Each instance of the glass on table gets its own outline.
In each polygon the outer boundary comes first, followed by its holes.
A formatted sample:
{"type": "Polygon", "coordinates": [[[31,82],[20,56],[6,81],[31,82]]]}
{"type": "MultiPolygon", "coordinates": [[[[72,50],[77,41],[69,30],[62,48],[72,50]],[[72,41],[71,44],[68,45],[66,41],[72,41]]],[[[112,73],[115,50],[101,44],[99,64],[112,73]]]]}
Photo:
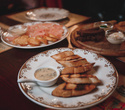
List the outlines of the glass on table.
{"type": "Polygon", "coordinates": [[[113,28],[113,23],[111,23],[107,21],[98,21],[100,22],[96,22],[94,23],[94,27],[98,27],[105,30],[105,31],[108,30],[114,29],[113,28]]]}

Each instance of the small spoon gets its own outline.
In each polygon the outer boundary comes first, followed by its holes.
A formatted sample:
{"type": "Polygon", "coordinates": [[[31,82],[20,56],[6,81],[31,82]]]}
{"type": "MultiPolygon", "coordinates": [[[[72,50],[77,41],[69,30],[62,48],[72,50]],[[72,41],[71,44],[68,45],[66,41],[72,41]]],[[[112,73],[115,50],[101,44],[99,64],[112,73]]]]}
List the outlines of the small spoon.
{"type": "Polygon", "coordinates": [[[21,79],[21,78],[17,80],[18,83],[31,82],[36,82],[34,83],[39,82],[41,82],[39,80],[31,79],[21,79]]]}
{"type": "Polygon", "coordinates": [[[36,83],[41,86],[45,86],[45,87],[54,85],[57,81],[59,75],[58,73],[57,77],[53,78],[55,79],[44,81],[38,80],[34,78],[35,79],[23,79],[21,78],[16,81],[19,83],[31,82],[36,83]]]}

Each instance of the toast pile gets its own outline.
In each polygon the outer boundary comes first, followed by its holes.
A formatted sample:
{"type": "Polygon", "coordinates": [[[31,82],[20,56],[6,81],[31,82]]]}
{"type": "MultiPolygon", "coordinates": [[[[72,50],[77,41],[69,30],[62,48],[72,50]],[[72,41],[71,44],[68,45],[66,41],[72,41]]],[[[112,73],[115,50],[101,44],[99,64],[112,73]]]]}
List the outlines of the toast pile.
{"type": "Polygon", "coordinates": [[[76,55],[71,51],[65,51],[60,53],[50,56],[54,59],[59,63],[64,66],[64,68],[61,72],[61,73],[60,77],[62,78],[64,82],[57,87],[52,91],[52,95],[60,97],[67,97],[78,96],[89,93],[90,92],[95,89],[97,84],[101,83],[101,82],[96,76],[87,74],[86,72],[91,70],[93,67],[94,63],[89,63],[86,59],[81,57],[82,56],[76,55]]]}

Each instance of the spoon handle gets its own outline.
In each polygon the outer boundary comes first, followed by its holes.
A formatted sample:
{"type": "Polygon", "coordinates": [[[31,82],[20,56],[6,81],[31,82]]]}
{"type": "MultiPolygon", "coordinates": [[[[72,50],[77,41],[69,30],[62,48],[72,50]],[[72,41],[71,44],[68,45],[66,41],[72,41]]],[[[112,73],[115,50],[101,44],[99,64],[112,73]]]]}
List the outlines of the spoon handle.
{"type": "Polygon", "coordinates": [[[21,78],[17,80],[18,83],[31,82],[37,82],[35,80],[29,79],[21,79],[21,78]]]}

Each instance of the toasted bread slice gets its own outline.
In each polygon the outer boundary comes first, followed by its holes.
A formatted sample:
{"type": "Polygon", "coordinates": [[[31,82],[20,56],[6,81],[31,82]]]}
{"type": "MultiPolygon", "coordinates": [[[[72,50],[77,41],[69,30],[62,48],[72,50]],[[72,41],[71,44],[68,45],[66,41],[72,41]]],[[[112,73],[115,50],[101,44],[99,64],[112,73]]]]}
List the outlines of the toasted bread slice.
{"type": "Polygon", "coordinates": [[[102,82],[96,77],[96,76],[84,74],[85,75],[76,74],[72,74],[74,75],[61,75],[60,78],[61,76],[63,80],[68,83],[79,84],[97,84],[102,82]]]}
{"type": "Polygon", "coordinates": [[[85,64],[80,66],[74,67],[65,67],[61,72],[61,74],[76,74],[83,73],[92,69],[92,68],[95,63],[87,63],[85,64]]]}
{"type": "Polygon", "coordinates": [[[59,61],[57,62],[61,64],[65,67],[69,67],[76,66],[80,66],[85,64],[89,62],[84,58],[79,58],[81,59],[75,59],[67,61],[59,61]]]}
{"type": "Polygon", "coordinates": [[[49,36],[46,36],[46,39],[49,41],[55,42],[59,40],[59,39],[54,38],[49,36]]]}
{"type": "Polygon", "coordinates": [[[27,35],[23,35],[19,37],[18,37],[13,40],[13,44],[17,45],[26,46],[28,45],[28,41],[29,37],[27,35]]]}
{"type": "Polygon", "coordinates": [[[70,55],[72,56],[68,56],[61,59],[61,61],[67,61],[75,59],[78,59],[83,58],[78,55],[70,55]]]}
{"type": "Polygon", "coordinates": [[[48,42],[46,38],[46,36],[42,37],[38,36],[36,36],[36,39],[42,43],[44,44],[48,44],[48,42]]]}
{"type": "Polygon", "coordinates": [[[52,91],[52,95],[60,97],[67,97],[78,96],[89,93],[90,92],[94,89],[95,89],[96,86],[91,84],[84,85],[83,83],[83,85],[79,85],[67,83],[63,83],[61,84],[56,88],[52,91]]]}
{"type": "Polygon", "coordinates": [[[71,51],[63,51],[65,52],[61,52],[57,54],[50,56],[57,61],[62,59],[68,56],[74,55],[75,54],[71,51]]]}
{"type": "Polygon", "coordinates": [[[28,37],[28,44],[32,46],[38,46],[42,43],[34,37],[30,37],[29,39],[28,37]]]}

